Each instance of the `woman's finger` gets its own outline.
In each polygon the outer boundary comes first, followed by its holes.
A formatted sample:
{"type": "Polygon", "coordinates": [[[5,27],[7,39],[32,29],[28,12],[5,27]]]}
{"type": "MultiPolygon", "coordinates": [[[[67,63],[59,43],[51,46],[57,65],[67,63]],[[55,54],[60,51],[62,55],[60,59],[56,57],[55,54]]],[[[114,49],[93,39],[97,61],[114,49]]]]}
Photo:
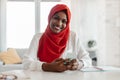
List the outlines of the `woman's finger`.
{"type": "Polygon", "coordinates": [[[58,62],[64,60],[63,58],[58,58],[54,60],[54,62],[58,62]]]}
{"type": "Polygon", "coordinates": [[[78,61],[76,59],[72,59],[71,62],[74,63],[78,61]]]}
{"type": "Polygon", "coordinates": [[[72,70],[76,70],[78,67],[79,66],[72,66],[72,70]]]}

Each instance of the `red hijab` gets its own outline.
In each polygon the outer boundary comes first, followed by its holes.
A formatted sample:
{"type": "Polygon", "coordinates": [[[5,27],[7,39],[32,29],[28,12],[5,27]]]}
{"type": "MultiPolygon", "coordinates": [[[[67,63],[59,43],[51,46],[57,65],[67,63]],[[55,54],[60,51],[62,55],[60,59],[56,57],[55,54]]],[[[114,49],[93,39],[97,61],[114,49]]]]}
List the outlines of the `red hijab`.
{"type": "Polygon", "coordinates": [[[39,41],[38,52],[37,56],[40,61],[47,62],[49,63],[55,60],[55,59],[60,57],[64,50],[65,50],[69,35],[70,29],[69,31],[69,26],[71,15],[69,8],[65,5],[63,4],[59,4],[55,6],[51,9],[51,10],[48,17],[48,25],[45,31],[39,41]],[[51,31],[50,26],[49,24],[51,19],[56,12],[63,11],[61,10],[66,10],[67,16],[68,21],[67,19],[67,21],[66,28],[62,31],[59,33],[57,33],[57,34],[51,31]]]}

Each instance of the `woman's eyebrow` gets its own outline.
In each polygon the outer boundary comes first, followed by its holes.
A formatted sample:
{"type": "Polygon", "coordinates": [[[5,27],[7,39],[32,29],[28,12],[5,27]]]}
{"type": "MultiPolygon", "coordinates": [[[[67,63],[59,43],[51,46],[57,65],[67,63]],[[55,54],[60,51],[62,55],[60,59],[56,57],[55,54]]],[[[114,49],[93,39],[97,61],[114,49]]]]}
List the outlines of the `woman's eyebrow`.
{"type": "MultiPolygon", "coordinates": [[[[56,14],[52,17],[56,17],[60,18],[60,16],[56,14]]],[[[61,19],[67,21],[67,17],[65,18],[61,19]]]]}

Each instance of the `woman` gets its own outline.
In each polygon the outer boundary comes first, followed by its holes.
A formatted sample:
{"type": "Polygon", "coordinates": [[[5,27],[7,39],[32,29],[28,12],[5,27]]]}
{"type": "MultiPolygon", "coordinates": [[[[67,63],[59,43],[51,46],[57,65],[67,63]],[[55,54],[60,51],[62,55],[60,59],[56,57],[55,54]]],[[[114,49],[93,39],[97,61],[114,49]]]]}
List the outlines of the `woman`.
{"type": "Polygon", "coordinates": [[[71,15],[69,8],[65,5],[63,4],[59,4],[55,6],[51,9],[51,10],[48,17],[48,25],[44,33],[40,34],[41,33],[36,34],[32,40],[31,44],[27,53],[24,58],[23,62],[24,64],[24,68],[26,69],[37,70],[41,70],[55,72],[62,72],[68,70],[75,70],[83,68],[81,67],[86,67],[91,66],[91,60],[88,53],[83,49],[77,36],[74,32],[70,31],[69,27],[71,15]]]}

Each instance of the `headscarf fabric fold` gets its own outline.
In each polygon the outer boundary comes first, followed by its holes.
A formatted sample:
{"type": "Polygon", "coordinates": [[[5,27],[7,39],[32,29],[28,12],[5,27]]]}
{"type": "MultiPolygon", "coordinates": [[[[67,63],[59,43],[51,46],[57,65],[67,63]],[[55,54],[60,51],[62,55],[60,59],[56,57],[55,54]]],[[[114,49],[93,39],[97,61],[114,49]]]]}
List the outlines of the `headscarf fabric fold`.
{"type": "Polygon", "coordinates": [[[69,8],[65,5],[63,4],[58,4],[52,8],[49,14],[48,19],[48,24],[46,29],[39,41],[38,47],[38,51],[37,56],[40,61],[49,63],[60,57],[64,51],[66,47],[66,46],[69,36],[70,31],[69,26],[71,15],[69,8]],[[55,33],[51,31],[50,26],[50,21],[51,19],[55,14],[56,13],[60,11],[63,11],[61,10],[66,10],[67,16],[67,21],[66,28],[62,31],[59,33],[55,33]]]}

